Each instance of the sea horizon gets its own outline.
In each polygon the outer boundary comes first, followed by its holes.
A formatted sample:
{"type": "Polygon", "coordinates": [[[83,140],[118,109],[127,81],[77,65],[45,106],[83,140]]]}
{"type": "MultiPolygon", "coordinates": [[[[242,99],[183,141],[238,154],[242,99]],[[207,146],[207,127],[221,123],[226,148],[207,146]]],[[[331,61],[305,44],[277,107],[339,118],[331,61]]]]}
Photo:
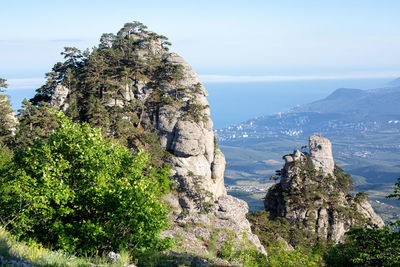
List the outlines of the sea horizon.
{"type": "MultiPolygon", "coordinates": [[[[204,85],[208,92],[207,98],[209,102],[211,113],[211,118],[214,124],[214,129],[219,129],[238,124],[252,118],[285,112],[297,106],[309,103],[326,97],[338,88],[372,89],[385,87],[394,78],[374,78],[372,79],[343,79],[321,80],[279,81],[236,82],[203,82],[204,85]]],[[[10,87],[5,93],[9,96],[12,107],[14,111],[20,109],[24,98],[29,99],[33,97],[37,88],[44,84],[45,80],[42,78],[27,78],[23,79],[9,79],[10,83],[10,87]]]]}

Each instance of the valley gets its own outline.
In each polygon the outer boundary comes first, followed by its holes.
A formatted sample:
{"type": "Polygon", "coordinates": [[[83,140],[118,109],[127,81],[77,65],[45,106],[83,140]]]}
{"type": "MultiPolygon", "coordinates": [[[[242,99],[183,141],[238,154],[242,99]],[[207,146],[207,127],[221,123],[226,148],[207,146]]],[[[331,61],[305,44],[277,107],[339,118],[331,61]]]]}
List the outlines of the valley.
{"type": "Polygon", "coordinates": [[[266,196],[250,188],[265,188],[274,183],[268,179],[283,165],[282,155],[296,149],[305,151],[308,136],[316,134],[329,138],[332,142],[334,159],[347,173],[351,174],[354,181],[355,191],[363,191],[367,192],[374,207],[383,218],[388,221],[396,220],[400,211],[400,202],[384,198],[393,191],[393,186],[400,174],[400,109],[396,106],[400,97],[400,89],[395,82],[389,88],[371,90],[339,89],[324,99],[300,106],[283,113],[255,118],[236,125],[214,131],[221,148],[226,157],[228,165],[225,174],[225,182],[231,195],[240,197],[248,202],[252,211],[263,207],[261,198],[266,196]]]}

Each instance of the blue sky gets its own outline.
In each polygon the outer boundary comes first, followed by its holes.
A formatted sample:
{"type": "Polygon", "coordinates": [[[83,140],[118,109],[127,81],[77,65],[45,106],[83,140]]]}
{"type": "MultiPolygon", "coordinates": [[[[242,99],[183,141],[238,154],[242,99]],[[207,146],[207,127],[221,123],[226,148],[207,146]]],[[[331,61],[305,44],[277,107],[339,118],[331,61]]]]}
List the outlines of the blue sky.
{"type": "Polygon", "coordinates": [[[96,45],[101,34],[107,32],[117,32],[125,22],[137,20],[147,25],[149,29],[167,36],[173,44],[172,51],[179,53],[206,79],[214,80],[248,81],[253,79],[264,80],[284,79],[325,78],[330,79],[348,77],[400,77],[400,17],[397,13],[400,9],[400,1],[355,0],[351,1],[300,1],[216,0],[212,1],[204,0],[140,1],[106,0],[33,1],[32,0],[3,1],[0,12],[0,77],[8,78],[12,87],[24,78],[24,86],[30,86],[34,80],[38,83],[45,72],[49,71],[54,63],[62,58],[59,54],[64,46],[75,46],[82,49],[96,45]]]}

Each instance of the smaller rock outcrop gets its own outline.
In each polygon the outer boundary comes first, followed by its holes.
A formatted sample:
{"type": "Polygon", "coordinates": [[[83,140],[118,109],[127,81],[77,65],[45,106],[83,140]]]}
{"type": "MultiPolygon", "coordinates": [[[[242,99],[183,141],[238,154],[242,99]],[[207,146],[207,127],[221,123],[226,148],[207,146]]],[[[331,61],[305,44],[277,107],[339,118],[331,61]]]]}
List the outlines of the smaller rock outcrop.
{"type": "Polygon", "coordinates": [[[67,101],[66,100],[70,91],[68,88],[60,84],[55,87],[53,95],[51,97],[51,101],[50,103],[53,108],[57,110],[61,110],[66,111],[68,108],[69,104],[65,102],[67,101]]]}
{"type": "Polygon", "coordinates": [[[277,172],[281,179],[279,183],[272,187],[267,193],[264,204],[265,210],[269,212],[271,219],[278,217],[284,217],[295,226],[316,234],[319,240],[323,241],[332,240],[336,242],[343,241],[345,233],[353,226],[376,227],[383,227],[384,223],[380,217],[376,215],[367,199],[365,194],[360,193],[355,196],[349,194],[353,184],[350,175],[344,173],[342,169],[335,165],[332,154],[331,142],[327,139],[320,136],[311,136],[309,140],[309,153],[304,153],[296,150],[291,154],[283,156],[285,163],[283,168],[277,172]]]}
{"type": "Polygon", "coordinates": [[[11,107],[10,101],[9,100],[7,96],[3,94],[0,94],[0,139],[1,141],[2,137],[15,135],[17,129],[18,121],[17,117],[16,116],[11,107]]]}
{"type": "Polygon", "coordinates": [[[333,175],[334,171],[334,162],[332,154],[332,147],[331,142],[327,139],[320,136],[311,136],[309,139],[309,154],[314,167],[318,170],[321,168],[324,173],[328,175],[333,175]]]}
{"type": "Polygon", "coordinates": [[[260,242],[257,236],[252,233],[250,224],[246,217],[248,210],[248,206],[246,202],[232,196],[227,195],[223,195],[218,198],[218,207],[211,213],[192,213],[178,217],[173,226],[168,230],[164,231],[163,236],[174,238],[179,241],[179,249],[186,253],[197,255],[208,254],[213,248],[217,250],[221,249],[230,238],[234,238],[239,246],[248,246],[250,241],[250,247],[254,246],[262,253],[266,255],[266,251],[260,242]]]}

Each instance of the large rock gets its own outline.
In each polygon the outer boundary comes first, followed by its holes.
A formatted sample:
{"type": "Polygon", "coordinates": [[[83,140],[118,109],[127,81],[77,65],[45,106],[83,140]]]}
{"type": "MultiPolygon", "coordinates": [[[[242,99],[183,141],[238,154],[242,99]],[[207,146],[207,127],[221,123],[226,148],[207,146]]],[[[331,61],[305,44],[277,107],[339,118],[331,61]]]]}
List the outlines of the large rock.
{"type": "Polygon", "coordinates": [[[51,104],[53,108],[57,110],[61,110],[65,111],[67,110],[69,105],[66,102],[66,100],[70,91],[68,88],[60,84],[55,87],[54,92],[51,98],[51,104]]]}
{"type": "Polygon", "coordinates": [[[324,173],[327,174],[333,175],[334,169],[334,162],[332,152],[332,147],[331,143],[328,139],[321,136],[310,136],[309,141],[309,148],[310,156],[315,168],[318,170],[321,168],[324,173]]]}
{"type": "Polygon", "coordinates": [[[16,116],[11,107],[10,101],[9,100],[7,96],[3,94],[0,94],[0,112],[2,113],[0,116],[0,130],[1,130],[3,134],[8,133],[12,136],[14,136],[16,132],[18,123],[18,120],[16,116]]]}
{"type": "Polygon", "coordinates": [[[332,155],[331,141],[320,136],[311,136],[309,140],[309,154],[296,150],[291,154],[283,156],[285,163],[280,172],[280,182],[271,188],[267,193],[264,204],[272,219],[278,217],[284,217],[298,227],[302,226],[302,230],[316,233],[321,241],[332,240],[336,242],[344,241],[344,235],[352,226],[375,227],[383,227],[385,222],[375,213],[367,200],[356,196],[352,197],[349,193],[351,182],[350,178],[335,166],[332,155]]]}
{"type": "MultiPolygon", "coordinates": [[[[207,252],[208,248],[202,239],[209,239],[211,233],[209,229],[223,233],[231,229],[235,233],[237,240],[241,239],[244,233],[249,242],[265,253],[257,237],[251,234],[249,223],[245,216],[248,210],[244,202],[228,196],[224,184],[225,157],[219,149],[212,129],[213,124],[210,118],[210,111],[208,102],[206,98],[207,92],[198,75],[184,59],[175,53],[169,53],[163,46],[161,41],[148,37],[151,32],[139,32],[130,36],[138,45],[137,54],[143,62],[153,62],[157,57],[167,64],[178,65],[182,72],[182,77],[178,80],[147,80],[136,80],[130,84],[119,84],[120,88],[118,98],[110,98],[103,104],[108,110],[116,106],[124,108],[126,103],[133,101],[141,106],[140,123],[141,129],[157,132],[161,147],[170,154],[163,159],[172,169],[172,175],[171,180],[175,187],[169,195],[163,198],[171,208],[171,229],[167,230],[163,235],[178,238],[183,236],[185,241],[182,247],[195,253],[207,252]],[[182,227],[183,222],[197,227],[182,227]],[[155,104],[151,99],[159,99],[155,104]],[[200,225],[206,225],[205,229],[201,229],[200,225]]],[[[58,109],[68,108],[68,89],[60,85],[56,89],[51,101],[52,105],[58,109]]],[[[221,235],[217,242],[220,247],[225,239],[221,235]]]]}

